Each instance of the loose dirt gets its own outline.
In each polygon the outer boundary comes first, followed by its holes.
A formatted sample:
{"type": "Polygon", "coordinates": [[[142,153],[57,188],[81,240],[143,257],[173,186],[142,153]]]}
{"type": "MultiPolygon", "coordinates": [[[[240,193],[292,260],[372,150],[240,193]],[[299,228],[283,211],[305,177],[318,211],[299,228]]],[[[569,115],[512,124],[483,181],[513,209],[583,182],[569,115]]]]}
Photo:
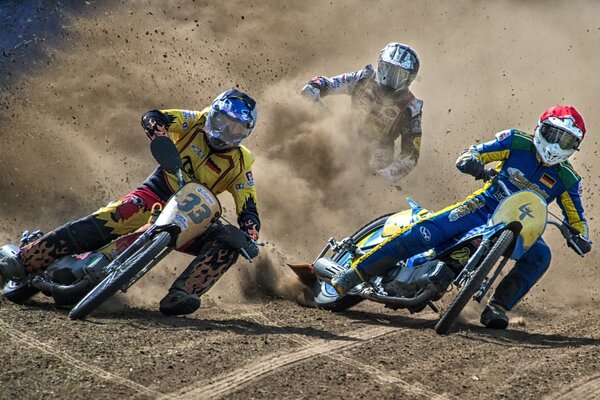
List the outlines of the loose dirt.
{"type": "MultiPolygon", "coordinates": [[[[584,197],[592,240],[597,240],[598,128],[600,5],[587,1],[559,2],[479,1],[359,2],[183,1],[115,1],[58,2],[41,0],[7,1],[0,3],[0,240],[15,243],[23,229],[49,230],[66,221],[80,217],[134,189],[154,168],[138,118],[150,108],[202,109],[221,91],[235,86],[250,93],[259,103],[259,124],[246,143],[256,156],[255,171],[266,247],[255,264],[240,262],[204,297],[201,310],[187,318],[166,318],[157,312],[157,301],[190,259],[183,255],[172,255],[126,294],[84,322],[72,322],[41,295],[22,307],[0,300],[0,398],[303,398],[577,399],[600,398],[600,378],[597,294],[600,287],[594,251],[582,260],[567,249],[558,233],[550,229],[544,236],[554,251],[551,269],[513,314],[510,329],[502,333],[478,328],[476,308],[467,310],[465,321],[453,334],[440,338],[432,329],[437,316],[430,312],[412,315],[365,303],[339,315],[315,309],[285,263],[312,261],[329,236],[341,238],[374,217],[404,208],[405,195],[434,210],[463,199],[477,184],[452,168],[456,156],[471,144],[491,139],[495,132],[511,127],[531,131],[544,108],[560,103],[575,105],[583,114],[590,133],[572,162],[584,180],[584,197]],[[390,41],[406,42],[417,50],[423,64],[412,91],[424,100],[422,154],[417,168],[394,189],[364,169],[364,145],[347,97],[326,98],[327,108],[316,108],[297,97],[300,87],[315,75],[333,76],[375,63],[379,50],[390,41]]],[[[226,193],[222,197],[228,218],[233,220],[233,205],[226,193]]]]}

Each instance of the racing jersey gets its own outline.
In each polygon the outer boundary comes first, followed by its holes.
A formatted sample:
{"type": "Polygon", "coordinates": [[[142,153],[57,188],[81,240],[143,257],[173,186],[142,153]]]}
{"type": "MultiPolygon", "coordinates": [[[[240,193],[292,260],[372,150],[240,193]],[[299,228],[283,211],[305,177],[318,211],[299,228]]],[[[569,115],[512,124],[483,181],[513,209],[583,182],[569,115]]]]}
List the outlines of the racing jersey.
{"type": "MultiPolygon", "coordinates": [[[[184,175],[185,181],[190,181],[191,177],[209,188],[217,195],[228,190],[233,196],[240,226],[245,225],[250,222],[260,230],[260,222],[257,209],[257,199],[254,180],[251,169],[255,157],[245,146],[241,145],[225,152],[216,152],[209,147],[203,130],[210,107],[200,111],[195,111],[172,109],[160,110],[168,119],[168,134],[175,144],[181,156],[184,169],[190,177],[184,175]]],[[[152,189],[161,199],[166,201],[179,187],[176,177],[168,173],[158,166],[142,185],[152,189]]]]}
{"type": "Polygon", "coordinates": [[[421,116],[423,101],[416,98],[410,90],[398,91],[387,91],[375,82],[375,72],[371,64],[358,71],[347,73],[330,78],[320,76],[312,79],[309,84],[319,89],[321,97],[333,94],[347,94],[351,96],[353,105],[364,113],[365,118],[361,128],[363,134],[372,140],[380,148],[390,149],[393,154],[395,140],[401,136],[400,154],[396,159],[404,170],[400,175],[404,175],[416,166],[419,157],[422,132],[421,127],[421,116]]]}
{"type": "MultiPolygon", "coordinates": [[[[459,161],[473,157],[484,163],[496,161],[500,162],[496,169],[502,172],[498,177],[512,191],[527,189],[534,191],[543,197],[549,205],[555,199],[563,213],[566,222],[574,226],[584,238],[588,239],[588,227],[581,198],[582,190],[582,184],[580,176],[575,172],[571,164],[567,161],[551,166],[544,165],[540,160],[533,142],[533,135],[514,129],[509,129],[496,134],[495,140],[474,146],[459,156],[459,161]]],[[[501,188],[496,184],[489,182],[481,190],[474,193],[476,195],[483,193],[488,201],[495,205],[505,196],[501,188]]],[[[457,163],[458,169],[462,167],[457,163]]]]}

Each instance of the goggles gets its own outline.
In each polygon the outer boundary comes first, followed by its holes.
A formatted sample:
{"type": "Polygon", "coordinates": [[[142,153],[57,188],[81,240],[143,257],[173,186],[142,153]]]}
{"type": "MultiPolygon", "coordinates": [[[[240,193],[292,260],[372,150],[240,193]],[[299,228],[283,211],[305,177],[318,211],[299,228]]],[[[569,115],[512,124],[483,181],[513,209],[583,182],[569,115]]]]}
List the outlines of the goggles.
{"type": "Polygon", "coordinates": [[[577,149],[581,141],[580,139],[571,132],[567,130],[548,123],[542,123],[540,127],[540,134],[548,143],[553,144],[558,144],[561,149],[566,150],[572,150],[577,149]]]}
{"type": "Polygon", "coordinates": [[[380,84],[391,87],[395,89],[402,89],[408,86],[410,82],[410,71],[406,69],[388,62],[382,61],[378,64],[377,72],[379,76],[380,84]]]}

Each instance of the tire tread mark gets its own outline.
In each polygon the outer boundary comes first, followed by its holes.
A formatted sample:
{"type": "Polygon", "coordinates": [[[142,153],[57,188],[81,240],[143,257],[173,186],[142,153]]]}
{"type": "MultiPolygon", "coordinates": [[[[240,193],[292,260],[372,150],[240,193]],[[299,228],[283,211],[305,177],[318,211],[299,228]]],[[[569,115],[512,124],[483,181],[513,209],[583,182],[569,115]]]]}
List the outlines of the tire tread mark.
{"type": "Polygon", "coordinates": [[[600,373],[591,377],[586,378],[577,382],[566,390],[560,392],[556,395],[546,397],[546,400],[591,400],[600,399],[600,373]]]}
{"type": "Polygon", "coordinates": [[[57,358],[63,362],[83,371],[84,371],[104,380],[127,387],[134,391],[152,398],[162,397],[163,398],[171,398],[159,392],[151,389],[145,386],[102,369],[98,367],[90,365],[50,346],[14,328],[0,319],[0,330],[16,341],[23,343],[36,349],[44,353],[48,354],[57,358]]]}
{"type": "MultiPolygon", "coordinates": [[[[239,390],[250,383],[284,368],[311,358],[344,349],[349,349],[361,345],[365,342],[391,333],[402,329],[397,327],[387,326],[378,326],[360,329],[347,334],[348,340],[339,340],[317,339],[293,352],[277,353],[263,357],[243,367],[210,380],[201,382],[197,385],[192,385],[170,394],[173,399],[217,399],[239,390]]],[[[426,396],[428,398],[438,395],[413,387],[417,394],[426,396]]]]}

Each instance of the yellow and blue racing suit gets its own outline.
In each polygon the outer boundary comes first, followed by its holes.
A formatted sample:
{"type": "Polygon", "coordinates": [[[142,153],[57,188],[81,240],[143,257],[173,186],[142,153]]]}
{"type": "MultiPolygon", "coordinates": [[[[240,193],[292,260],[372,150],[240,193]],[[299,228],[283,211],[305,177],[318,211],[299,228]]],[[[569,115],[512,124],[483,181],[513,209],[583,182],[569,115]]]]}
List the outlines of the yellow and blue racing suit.
{"type": "MultiPolygon", "coordinates": [[[[495,140],[474,146],[462,154],[457,161],[457,167],[461,170],[466,161],[475,159],[482,163],[499,162],[497,169],[502,172],[498,178],[512,191],[523,189],[529,189],[539,193],[549,204],[556,199],[567,222],[577,228],[583,239],[588,240],[588,228],[581,199],[581,180],[568,161],[554,166],[546,166],[541,163],[533,143],[533,135],[513,129],[497,133],[495,140]]],[[[447,242],[454,237],[486,223],[505,194],[496,183],[488,182],[483,188],[473,193],[464,201],[441,210],[405,228],[356,261],[353,265],[365,281],[394,267],[398,260],[405,259],[447,242]]],[[[529,290],[548,268],[551,258],[550,250],[541,237],[517,262],[515,266],[499,285],[491,301],[507,310],[511,309],[529,290]]]]}

